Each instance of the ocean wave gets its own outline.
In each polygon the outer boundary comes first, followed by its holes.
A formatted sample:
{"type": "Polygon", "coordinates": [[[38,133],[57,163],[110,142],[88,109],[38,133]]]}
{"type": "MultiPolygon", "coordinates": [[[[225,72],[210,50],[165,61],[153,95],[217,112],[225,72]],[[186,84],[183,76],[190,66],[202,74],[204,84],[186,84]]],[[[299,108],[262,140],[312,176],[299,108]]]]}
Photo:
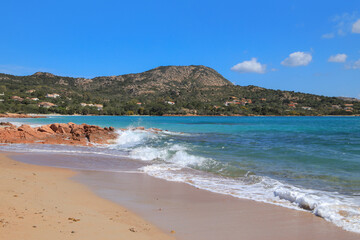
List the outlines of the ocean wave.
{"type": "Polygon", "coordinates": [[[136,159],[147,162],[151,162],[149,165],[143,166],[140,170],[149,175],[171,181],[183,182],[208,191],[229,195],[240,198],[264,202],[302,211],[309,211],[318,216],[346,230],[356,232],[360,232],[360,202],[356,202],[354,198],[334,193],[302,188],[293,186],[268,177],[251,174],[246,174],[242,177],[232,178],[226,177],[216,174],[210,173],[213,168],[217,168],[217,173],[226,168],[226,164],[217,161],[211,158],[207,158],[194,154],[190,146],[184,142],[174,141],[173,137],[185,135],[180,133],[166,131],[158,132],[153,132],[145,130],[128,129],[121,132],[116,144],[122,147],[126,147],[130,158],[136,159]]]}
{"type": "Polygon", "coordinates": [[[121,130],[116,130],[119,135],[119,137],[117,138],[115,143],[111,145],[111,147],[116,148],[126,148],[133,147],[137,145],[143,144],[148,141],[148,140],[157,138],[157,136],[155,133],[148,131],[135,129],[129,128],[131,129],[121,130]]]}
{"type": "Polygon", "coordinates": [[[140,167],[140,171],[152,176],[170,181],[183,182],[202,189],[217,193],[230,195],[239,198],[255,200],[303,211],[308,211],[346,230],[360,233],[360,200],[353,197],[342,195],[335,192],[320,191],[298,187],[284,183],[269,177],[250,174],[244,174],[235,178],[223,176],[219,173],[228,166],[224,163],[211,158],[202,156],[194,150],[192,145],[183,140],[183,136],[191,138],[193,134],[185,134],[176,132],[144,130],[133,128],[118,130],[119,136],[115,143],[95,148],[84,147],[54,146],[42,146],[31,148],[25,148],[20,145],[8,145],[5,150],[12,150],[34,152],[49,152],[73,154],[96,154],[117,157],[128,157],[142,161],[147,165],[140,167]]]}
{"type": "Polygon", "coordinates": [[[145,173],[151,176],[167,180],[186,183],[196,187],[202,189],[217,193],[229,195],[240,198],[258,201],[272,204],[301,211],[309,211],[318,216],[346,230],[360,233],[360,212],[359,203],[353,198],[333,193],[301,188],[285,184],[271,178],[253,175],[245,176],[237,179],[224,177],[198,171],[191,171],[191,169],[186,169],[176,163],[167,163],[144,166],[140,169],[145,173]]]}
{"type": "Polygon", "coordinates": [[[164,162],[176,164],[177,166],[184,167],[190,167],[201,166],[205,161],[209,161],[209,159],[202,157],[193,155],[188,153],[186,147],[182,146],[178,144],[174,144],[166,147],[155,148],[157,147],[142,146],[134,149],[130,152],[129,156],[132,158],[147,161],[159,160],[164,162]]]}

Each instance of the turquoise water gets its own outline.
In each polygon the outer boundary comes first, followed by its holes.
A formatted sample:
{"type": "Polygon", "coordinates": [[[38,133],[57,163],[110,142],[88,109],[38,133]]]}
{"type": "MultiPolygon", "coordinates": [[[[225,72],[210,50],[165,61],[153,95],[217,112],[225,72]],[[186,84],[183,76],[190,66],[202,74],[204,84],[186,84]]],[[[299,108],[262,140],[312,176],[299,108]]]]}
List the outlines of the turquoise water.
{"type": "Polygon", "coordinates": [[[64,122],[84,123],[128,129],[139,126],[168,130],[159,134],[143,131],[122,130],[116,144],[109,146],[106,151],[146,163],[140,170],[150,175],[173,181],[182,181],[212,191],[281,205],[310,211],[348,230],[360,232],[360,117],[354,117],[123,117],[101,116],[55,116],[50,118],[40,119],[28,119],[14,120],[34,124],[47,124],[55,122],[64,122]]]}

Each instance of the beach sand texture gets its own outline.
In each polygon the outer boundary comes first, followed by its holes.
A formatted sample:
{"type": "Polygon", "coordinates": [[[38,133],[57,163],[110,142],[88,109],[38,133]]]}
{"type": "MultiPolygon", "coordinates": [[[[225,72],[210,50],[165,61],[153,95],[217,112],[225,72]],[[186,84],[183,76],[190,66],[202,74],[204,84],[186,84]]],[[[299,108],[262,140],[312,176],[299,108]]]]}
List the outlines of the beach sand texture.
{"type": "Polygon", "coordinates": [[[33,165],[15,161],[0,153],[0,239],[14,240],[21,239],[31,240],[54,239],[118,239],[158,239],[205,240],[231,240],[235,239],[252,240],[262,239],[271,240],[313,240],[354,240],[359,239],[359,234],[345,231],[308,212],[298,211],[263,203],[236,198],[199,189],[183,183],[171,182],[152,177],[139,173],[115,173],[92,171],[81,171],[77,174],[71,170],[33,165]],[[89,190],[86,186],[90,187],[98,196],[89,190]]]}
{"type": "Polygon", "coordinates": [[[84,186],[69,179],[75,172],[68,170],[32,165],[22,163],[14,161],[0,153],[0,240],[35,240],[49,239],[54,240],[59,239],[84,239],[88,240],[97,239],[109,240],[130,239],[153,239],[160,240],[175,239],[171,236],[166,234],[121,206],[96,196],[84,186]]]}
{"type": "Polygon", "coordinates": [[[140,173],[115,173],[95,171],[80,171],[75,179],[88,186],[99,195],[124,206],[155,225],[161,229],[174,229],[177,239],[186,240],[233,240],[237,239],[246,240],[360,240],[360,234],[346,231],[323,219],[309,212],[290,209],[275,205],[237,198],[200,189],[181,182],[172,182],[156,178],[140,173]]]}

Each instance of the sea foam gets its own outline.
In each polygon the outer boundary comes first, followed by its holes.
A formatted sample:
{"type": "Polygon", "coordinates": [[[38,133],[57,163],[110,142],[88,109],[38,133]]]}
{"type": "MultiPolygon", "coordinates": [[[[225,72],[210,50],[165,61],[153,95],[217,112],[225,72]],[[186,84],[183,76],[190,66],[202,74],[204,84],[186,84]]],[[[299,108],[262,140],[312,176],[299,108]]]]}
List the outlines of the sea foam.
{"type": "MultiPolygon", "coordinates": [[[[177,137],[185,137],[192,138],[191,134],[185,134],[167,131],[155,132],[131,128],[124,130],[118,130],[119,136],[115,143],[97,148],[83,148],[79,147],[73,150],[68,146],[40,146],[36,148],[26,148],[32,152],[49,152],[73,154],[94,154],[117,157],[124,156],[145,163],[139,170],[151,176],[171,181],[183,182],[208,191],[229,195],[240,198],[255,200],[303,211],[309,211],[346,230],[360,233],[360,200],[355,196],[347,196],[334,192],[322,191],[295,186],[266,176],[259,176],[252,173],[239,177],[227,177],[211,171],[215,167],[220,170],[225,164],[209,157],[199,155],[186,140],[179,141],[177,137]]],[[[9,150],[24,151],[23,146],[12,145],[4,148],[9,150]]]]}
{"type": "MultiPolygon", "coordinates": [[[[207,169],[208,166],[219,162],[212,159],[192,154],[188,146],[170,141],[166,139],[166,135],[180,135],[180,133],[153,133],[140,130],[136,130],[129,133],[125,131],[123,137],[131,136],[131,141],[135,143],[129,152],[131,158],[154,163],[142,167],[140,170],[149,175],[171,181],[183,182],[199,188],[218,193],[223,194],[231,195],[235,197],[249,199],[264,202],[302,211],[310,211],[314,214],[325,219],[346,230],[356,232],[360,232],[360,203],[355,200],[351,197],[344,196],[335,192],[328,192],[302,188],[293,186],[265,176],[247,175],[237,178],[232,178],[221,176],[214,174],[195,170],[198,169],[207,169]],[[164,145],[152,146],[149,142],[155,141],[163,141],[164,145]]],[[[121,145],[125,141],[121,140],[121,145]]]]}

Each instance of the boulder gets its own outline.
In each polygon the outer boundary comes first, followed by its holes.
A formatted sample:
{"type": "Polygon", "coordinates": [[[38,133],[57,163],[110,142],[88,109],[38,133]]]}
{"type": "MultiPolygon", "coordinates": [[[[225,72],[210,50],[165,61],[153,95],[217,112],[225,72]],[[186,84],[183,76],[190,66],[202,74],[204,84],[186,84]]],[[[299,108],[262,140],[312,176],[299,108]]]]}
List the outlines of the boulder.
{"type": "Polygon", "coordinates": [[[54,132],[50,127],[49,125],[44,125],[42,126],[38,128],[37,127],[37,131],[46,133],[53,134],[54,132]]]}
{"type": "Polygon", "coordinates": [[[54,132],[58,132],[57,131],[59,127],[59,124],[57,123],[53,124],[51,124],[50,127],[54,132]]]}
{"type": "Polygon", "coordinates": [[[9,122],[0,122],[0,126],[16,126],[14,125],[9,122]]]}
{"type": "Polygon", "coordinates": [[[60,144],[83,145],[90,145],[94,143],[99,144],[106,144],[110,140],[117,138],[117,134],[105,129],[98,126],[92,125],[83,124],[79,125],[72,123],[64,124],[63,122],[62,124],[54,123],[55,124],[45,125],[37,128],[33,128],[28,125],[23,125],[17,128],[17,127],[13,125],[10,127],[0,128],[0,143],[30,143],[53,144],[60,144]]]}

